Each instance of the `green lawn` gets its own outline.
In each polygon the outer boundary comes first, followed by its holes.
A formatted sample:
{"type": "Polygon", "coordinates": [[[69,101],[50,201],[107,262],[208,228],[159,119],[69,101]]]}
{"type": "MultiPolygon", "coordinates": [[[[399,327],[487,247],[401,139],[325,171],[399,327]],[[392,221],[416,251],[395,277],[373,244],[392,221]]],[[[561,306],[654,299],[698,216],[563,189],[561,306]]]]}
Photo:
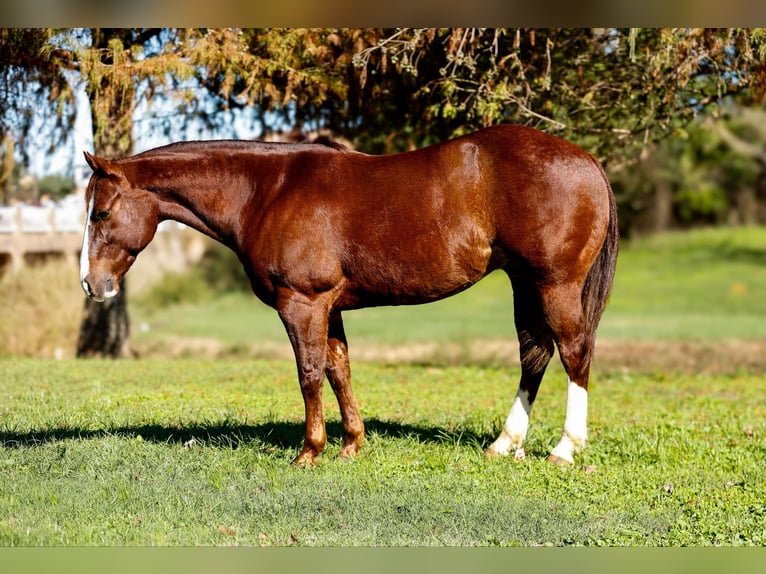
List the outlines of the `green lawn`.
{"type": "Polygon", "coordinates": [[[600,375],[591,397],[591,445],[572,468],[551,467],[544,458],[558,437],[564,410],[564,377],[559,370],[548,375],[533,414],[526,462],[484,459],[483,451],[499,430],[515,388],[517,371],[469,367],[436,368],[360,365],[355,370],[355,387],[369,432],[360,458],[348,464],[334,458],[340,447],[339,412],[329,392],[326,398],[331,443],[317,468],[297,469],[289,465],[301,444],[303,408],[290,362],[229,360],[51,361],[1,359],[0,434],[5,447],[0,453],[0,545],[586,545],[766,545],[766,477],[763,468],[766,409],[760,376],[666,378],[612,373],[600,375]]]}
{"type": "MultiPolygon", "coordinates": [[[[731,368],[714,375],[653,368],[650,359],[639,369],[595,366],[590,395],[590,445],[571,468],[551,467],[544,458],[559,438],[565,407],[565,377],[556,360],[546,377],[532,416],[526,461],[486,460],[482,452],[499,432],[517,385],[519,369],[477,364],[353,362],[354,387],[367,428],[367,441],[358,459],[347,464],[337,460],[341,434],[337,404],[325,388],[330,443],[317,468],[297,469],[289,465],[303,442],[303,407],[292,361],[252,359],[247,346],[260,341],[289,346],[275,313],[248,296],[227,294],[209,302],[148,307],[132,301],[135,346],[162,348],[168,339],[195,337],[219,341],[231,351],[225,360],[151,358],[133,361],[0,359],[0,546],[23,545],[475,546],[600,545],[627,546],[766,545],[766,472],[766,404],[761,371],[731,368]]],[[[613,297],[602,325],[601,337],[625,341],[756,341],[764,336],[766,299],[766,229],[744,229],[672,234],[623,245],[613,297]]],[[[514,337],[509,286],[502,275],[492,275],[472,290],[443,302],[420,307],[363,310],[346,314],[352,352],[366,345],[466,344],[470,340],[514,337]]]]}
{"type": "Polygon", "coordinates": [[[766,228],[727,229],[723,228],[660,235],[623,244],[619,258],[613,294],[602,324],[600,335],[607,338],[640,339],[763,339],[766,335],[766,228]]]}

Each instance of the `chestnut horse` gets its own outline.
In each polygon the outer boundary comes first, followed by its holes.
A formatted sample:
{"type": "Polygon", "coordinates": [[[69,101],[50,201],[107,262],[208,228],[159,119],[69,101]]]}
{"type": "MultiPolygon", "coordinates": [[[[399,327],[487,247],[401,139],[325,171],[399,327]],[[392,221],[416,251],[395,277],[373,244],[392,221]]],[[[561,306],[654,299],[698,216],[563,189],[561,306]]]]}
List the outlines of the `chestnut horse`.
{"type": "Polygon", "coordinates": [[[159,222],[169,219],[181,222],[232,248],[242,262],[256,296],[279,313],[293,347],[305,409],[305,442],[294,463],[309,464],[325,449],[326,437],[321,388],[326,375],[339,403],[344,436],[340,457],[354,457],[364,440],[364,427],[351,386],[347,343],[341,312],[371,306],[427,303],[461,292],[494,270],[502,269],[511,280],[522,371],[519,386],[500,436],[487,450],[487,456],[512,454],[521,459],[530,413],[544,373],[556,346],[568,377],[566,413],[562,437],[548,458],[553,462],[572,463],[574,453],[585,445],[589,372],[597,327],[613,282],[618,244],[615,199],[599,161],[575,145],[527,127],[498,125],[439,144],[401,154],[372,156],[321,143],[281,144],[239,141],[178,142],[113,162],[84,153],[93,173],[86,192],[87,214],[81,258],[81,283],[88,296],[99,302],[116,294],[123,276],[153,237],[159,222]]]}

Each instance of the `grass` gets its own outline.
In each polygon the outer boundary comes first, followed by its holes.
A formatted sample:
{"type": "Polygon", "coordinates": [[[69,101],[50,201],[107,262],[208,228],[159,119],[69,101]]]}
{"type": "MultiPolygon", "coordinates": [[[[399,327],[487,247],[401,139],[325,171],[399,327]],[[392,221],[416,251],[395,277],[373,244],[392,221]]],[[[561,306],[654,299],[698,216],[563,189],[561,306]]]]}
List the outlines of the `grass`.
{"type": "Polygon", "coordinates": [[[763,460],[766,412],[759,376],[668,377],[606,372],[598,377],[591,400],[591,445],[570,469],[553,468],[543,459],[558,437],[564,406],[563,372],[550,373],[533,414],[526,462],[484,460],[483,450],[499,431],[516,383],[517,372],[476,367],[426,368],[407,365],[390,366],[360,365],[355,369],[355,385],[369,436],[360,458],[348,464],[338,460],[340,429],[335,399],[325,394],[331,442],[318,467],[298,470],[288,464],[302,442],[302,406],[291,363],[270,361],[145,360],[137,362],[2,360],[0,429],[0,545],[8,545],[454,545],[507,546],[524,545],[762,545],[766,543],[763,460]]]}
{"type": "Polygon", "coordinates": [[[52,357],[66,355],[70,349],[74,349],[83,305],[83,295],[77,281],[77,271],[71,262],[53,260],[43,265],[33,265],[18,274],[7,273],[0,280],[0,355],[52,357]]]}
{"type": "Polygon", "coordinates": [[[675,339],[716,340],[736,338],[743,339],[760,339],[766,336],[766,227],[707,229],[659,235],[624,244],[619,258],[613,294],[600,331],[601,337],[631,339],[675,339]]]}
{"type": "MultiPolygon", "coordinates": [[[[556,360],[547,375],[533,413],[526,461],[486,460],[482,452],[500,430],[518,381],[519,370],[471,362],[430,360],[422,364],[353,361],[354,386],[367,427],[367,441],[359,458],[348,464],[338,460],[341,432],[337,403],[325,388],[325,406],[331,443],[317,468],[295,469],[289,464],[303,441],[303,407],[292,361],[252,359],[251,343],[290,346],[275,313],[250,296],[229,293],[212,297],[198,285],[174,279],[195,296],[179,300],[168,282],[152,296],[131,298],[134,346],[163,352],[174,338],[219,341],[227,359],[204,360],[189,351],[185,359],[147,358],[137,361],[61,360],[0,357],[0,546],[24,545],[471,546],[666,546],[766,545],[765,412],[761,371],[736,367],[696,375],[653,366],[648,356],[638,369],[595,370],[590,393],[590,445],[571,468],[553,468],[543,460],[559,436],[565,408],[565,377],[556,360]]],[[[758,342],[766,333],[766,229],[708,230],[623,242],[613,296],[600,330],[600,338],[626,341],[704,341],[712,347],[735,340],[758,342]]],[[[368,345],[413,347],[434,341],[436,353],[477,340],[514,338],[508,282],[495,273],[474,288],[454,298],[427,306],[361,310],[345,315],[353,356],[368,345]]],[[[44,330],[59,322],[24,318],[19,297],[7,296],[16,304],[2,308],[7,334],[28,324],[38,329],[32,340],[42,349],[52,346],[44,330]]]]}
{"type": "MultiPolygon", "coordinates": [[[[506,338],[513,333],[513,317],[510,286],[506,277],[500,274],[493,274],[472,289],[453,298],[421,306],[387,307],[357,310],[343,314],[346,330],[351,340],[365,344],[375,343],[394,344],[431,340],[458,341],[477,336],[488,338],[506,338]]],[[[133,318],[139,329],[134,338],[138,345],[149,344],[168,337],[215,338],[232,347],[246,347],[255,341],[283,343],[289,347],[284,329],[275,311],[262,304],[251,293],[231,292],[218,295],[201,306],[196,302],[161,307],[133,304],[133,318]]]]}

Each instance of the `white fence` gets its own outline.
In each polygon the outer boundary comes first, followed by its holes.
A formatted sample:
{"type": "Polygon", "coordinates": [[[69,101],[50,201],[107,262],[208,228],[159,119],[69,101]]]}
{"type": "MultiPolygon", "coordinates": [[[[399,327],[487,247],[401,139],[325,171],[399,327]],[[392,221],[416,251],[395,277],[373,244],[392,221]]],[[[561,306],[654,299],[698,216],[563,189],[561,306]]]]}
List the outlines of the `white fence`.
{"type": "MultiPolygon", "coordinates": [[[[84,226],[85,207],[78,202],[68,202],[59,204],[44,206],[20,205],[5,207],[0,206],[0,234],[62,234],[75,233],[82,234],[84,226]]],[[[163,221],[158,228],[159,232],[185,228],[183,224],[172,221],[163,221]]]]}
{"type": "MultiPolygon", "coordinates": [[[[62,257],[75,261],[79,258],[85,215],[85,206],[82,197],[70,196],[61,202],[45,206],[19,205],[0,208],[0,276],[8,268],[18,270],[27,262],[49,257],[62,257]]],[[[180,242],[179,237],[165,241],[156,241],[163,260],[162,267],[172,267],[178,264],[184,265],[197,259],[201,256],[200,248],[197,243],[196,233],[191,233],[191,239],[180,242]],[[177,247],[170,249],[175,245],[183,245],[183,248],[177,247]]],[[[158,232],[184,231],[185,225],[172,221],[163,221],[158,228],[158,232]]]]}
{"type": "Polygon", "coordinates": [[[27,233],[82,233],[83,227],[83,209],[72,205],[42,206],[19,205],[8,207],[0,207],[0,233],[4,234],[27,233]]]}

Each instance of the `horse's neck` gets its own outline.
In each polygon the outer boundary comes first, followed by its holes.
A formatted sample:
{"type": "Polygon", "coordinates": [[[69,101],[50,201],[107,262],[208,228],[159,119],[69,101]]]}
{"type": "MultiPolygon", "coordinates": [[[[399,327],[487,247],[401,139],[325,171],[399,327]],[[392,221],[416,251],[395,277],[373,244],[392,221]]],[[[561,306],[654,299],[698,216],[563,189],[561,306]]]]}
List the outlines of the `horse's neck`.
{"type": "Polygon", "coordinates": [[[148,186],[154,189],[159,199],[160,218],[178,221],[220,242],[233,247],[237,239],[240,216],[247,198],[241,187],[243,181],[228,170],[222,169],[213,173],[200,169],[199,162],[190,160],[187,165],[172,171],[181,175],[173,177],[161,176],[160,183],[148,186]]]}
{"type": "Polygon", "coordinates": [[[180,222],[218,241],[225,243],[227,237],[226,228],[228,227],[217,214],[207,212],[204,206],[206,202],[196,201],[198,193],[184,193],[185,190],[174,190],[179,197],[171,197],[165,192],[160,203],[160,215],[162,219],[168,219],[180,222]]]}

